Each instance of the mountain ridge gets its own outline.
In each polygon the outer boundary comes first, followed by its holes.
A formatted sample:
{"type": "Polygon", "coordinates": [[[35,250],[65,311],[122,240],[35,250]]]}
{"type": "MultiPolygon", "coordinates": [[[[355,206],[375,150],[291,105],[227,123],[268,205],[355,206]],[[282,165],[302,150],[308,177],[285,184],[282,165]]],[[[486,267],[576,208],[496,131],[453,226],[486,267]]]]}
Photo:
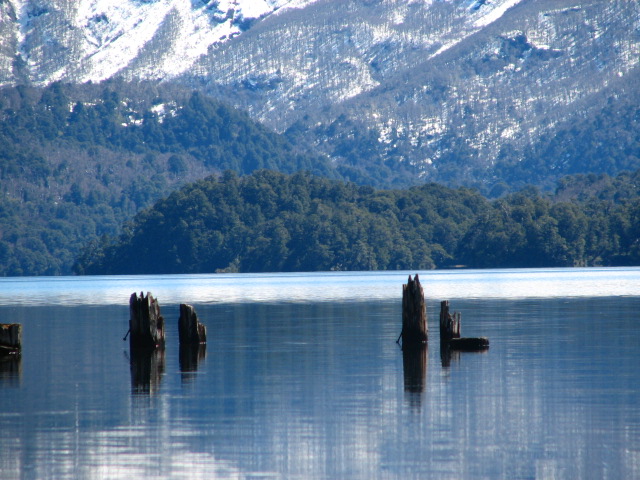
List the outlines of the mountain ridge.
{"type": "MultiPolygon", "coordinates": [[[[498,183],[523,181],[514,177],[546,136],[553,136],[558,125],[583,122],[611,97],[640,94],[626,78],[636,78],[640,67],[640,3],[621,0],[606,2],[575,0],[447,0],[443,1],[357,0],[262,1],[164,0],[143,1],[79,0],[25,2],[13,0],[0,4],[5,14],[0,30],[0,84],[47,84],[56,79],[73,83],[117,77],[129,80],[144,78],[200,90],[245,111],[255,119],[277,131],[290,133],[358,178],[369,176],[374,183],[388,175],[393,185],[430,181],[477,186],[488,193],[498,183]],[[20,24],[22,33],[11,30],[20,24]]],[[[545,160],[549,178],[541,178],[541,185],[553,184],[568,161],[572,172],[586,172],[579,157],[545,160]]],[[[611,166],[626,163],[613,159],[611,166]]]]}

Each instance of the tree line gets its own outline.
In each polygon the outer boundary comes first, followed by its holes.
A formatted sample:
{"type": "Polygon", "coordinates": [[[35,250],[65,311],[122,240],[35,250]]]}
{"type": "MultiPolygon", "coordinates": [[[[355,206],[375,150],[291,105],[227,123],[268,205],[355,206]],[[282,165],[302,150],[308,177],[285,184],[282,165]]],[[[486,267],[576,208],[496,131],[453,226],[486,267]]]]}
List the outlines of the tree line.
{"type": "Polygon", "coordinates": [[[242,177],[230,171],[187,185],[138,214],[119,237],[105,237],[86,246],[74,267],[78,274],[101,274],[369,270],[446,268],[461,266],[478,268],[616,265],[637,265],[640,261],[640,198],[638,190],[640,172],[622,174],[616,177],[586,175],[564,178],[553,195],[544,195],[533,186],[491,202],[475,190],[428,184],[407,189],[385,190],[327,179],[300,172],[290,175],[264,170],[242,177]]]}

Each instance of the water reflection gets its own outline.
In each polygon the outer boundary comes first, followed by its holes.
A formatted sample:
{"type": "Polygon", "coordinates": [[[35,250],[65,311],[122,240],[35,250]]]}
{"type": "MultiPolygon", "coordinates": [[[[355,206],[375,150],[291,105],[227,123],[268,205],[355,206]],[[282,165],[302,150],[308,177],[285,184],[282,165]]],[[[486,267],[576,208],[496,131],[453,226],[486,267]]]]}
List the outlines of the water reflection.
{"type": "Polygon", "coordinates": [[[401,287],[408,275],[418,273],[423,280],[426,296],[431,299],[474,298],[538,298],[635,296],[640,295],[640,286],[636,280],[640,271],[638,267],[618,268],[576,268],[489,270],[463,270],[359,272],[328,272],[269,274],[218,274],[62,277],[31,277],[0,279],[0,305],[126,305],[132,291],[152,291],[162,304],[203,303],[275,302],[364,301],[395,299],[401,297],[401,287]]]}
{"type": "Polygon", "coordinates": [[[457,362],[460,358],[460,350],[452,350],[449,345],[445,340],[440,343],[440,351],[441,365],[444,367],[449,367],[451,364],[452,359],[457,362]]]}
{"type": "Polygon", "coordinates": [[[137,395],[152,395],[158,393],[165,369],[165,352],[164,348],[149,349],[143,348],[137,348],[130,351],[130,359],[131,382],[132,394],[137,395]]]}
{"type": "Polygon", "coordinates": [[[402,347],[403,361],[404,389],[408,402],[411,406],[420,407],[426,383],[426,376],[428,360],[428,349],[426,345],[411,345],[407,344],[402,347]]]}
{"type": "Polygon", "coordinates": [[[21,354],[0,355],[0,386],[7,387],[18,387],[21,385],[22,373],[22,361],[21,354]]]}
{"type": "Polygon", "coordinates": [[[3,307],[0,312],[24,323],[27,331],[20,388],[0,388],[0,478],[8,480],[99,478],[306,478],[367,478],[640,478],[640,354],[638,349],[640,297],[623,299],[463,300],[456,306],[466,313],[465,330],[489,336],[493,345],[487,353],[450,357],[450,368],[442,368],[437,343],[420,352],[398,352],[399,302],[240,303],[203,305],[202,310],[216,334],[209,339],[207,352],[178,355],[176,322],[167,322],[168,349],[120,358],[127,321],[126,307],[3,307]]]}
{"type": "Polygon", "coordinates": [[[189,344],[181,343],[179,347],[179,363],[181,375],[181,379],[184,384],[191,382],[196,377],[195,373],[197,372],[199,364],[206,358],[206,344],[189,344]]]}

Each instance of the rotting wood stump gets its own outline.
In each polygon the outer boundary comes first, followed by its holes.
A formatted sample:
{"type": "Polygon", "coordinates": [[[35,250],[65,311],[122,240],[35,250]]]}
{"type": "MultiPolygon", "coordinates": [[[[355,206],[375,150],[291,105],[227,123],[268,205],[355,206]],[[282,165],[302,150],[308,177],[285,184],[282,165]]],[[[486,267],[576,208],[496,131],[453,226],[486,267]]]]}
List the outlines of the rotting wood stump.
{"type": "Polygon", "coordinates": [[[440,342],[448,342],[454,338],[460,338],[461,320],[461,314],[455,311],[452,315],[449,311],[449,301],[441,301],[440,320],[440,342]]]}
{"type": "Polygon", "coordinates": [[[479,351],[489,348],[489,340],[485,337],[461,337],[461,315],[459,312],[449,313],[449,301],[442,301],[440,313],[440,331],[441,349],[461,351],[479,351]]]}
{"type": "Polygon", "coordinates": [[[22,342],[22,328],[21,324],[0,324],[0,355],[6,355],[17,354],[21,352],[22,342]]]}
{"type": "Polygon", "coordinates": [[[426,307],[423,289],[420,283],[417,273],[414,279],[409,274],[408,283],[403,285],[402,316],[402,328],[400,336],[404,345],[424,344],[428,342],[428,329],[426,307]]]}
{"type": "Polygon", "coordinates": [[[160,313],[160,308],[157,300],[148,292],[145,297],[141,291],[139,297],[136,293],[132,293],[130,300],[130,319],[129,326],[130,344],[131,348],[144,348],[148,349],[163,348],[165,343],[164,326],[164,319],[160,313]]]}
{"type": "Polygon", "coordinates": [[[178,324],[179,336],[179,342],[181,345],[186,344],[199,344],[206,343],[206,328],[203,324],[199,322],[196,312],[193,306],[185,304],[180,304],[180,315],[178,324]]]}

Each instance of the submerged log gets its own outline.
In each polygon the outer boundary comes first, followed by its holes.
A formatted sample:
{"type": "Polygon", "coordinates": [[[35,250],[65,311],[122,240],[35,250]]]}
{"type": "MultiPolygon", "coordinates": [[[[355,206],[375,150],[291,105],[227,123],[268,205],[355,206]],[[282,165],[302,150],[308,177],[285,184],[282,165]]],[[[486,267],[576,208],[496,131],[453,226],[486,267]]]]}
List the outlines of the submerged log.
{"type": "Polygon", "coordinates": [[[459,312],[449,313],[449,301],[441,301],[440,322],[441,356],[443,360],[443,365],[448,364],[450,357],[450,351],[479,351],[489,348],[489,340],[485,337],[461,337],[461,315],[459,312]]]}
{"type": "Polygon", "coordinates": [[[149,292],[145,297],[141,291],[140,296],[133,293],[130,298],[130,319],[129,326],[130,344],[131,348],[143,348],[152,349],[164,347],[165,340],[164,331],[164,319],[160,313],[160,308],[157,300],[149,292]]]}
{"type": "Polygon", "coordinates": [[[402,317],[402,330],[400,335],[402,339],[403,345],[410,344],[428,343],[428,331],[426,307],[423,288],[420,283],[417,273],[414,279],[409,276],[407,284],[403,284],[402,317]]]}
{"type": "Polygon", "coordinates": [[[22,328],[21,324],[0,324],[0,355],[15,354],[21,352],[22,340],[22,328]]]}
{"type": "Polygon", "coordinates": [[[198,321],[198,318],[194,308],[190,305],[184,304],[180,304],[180,315],[178,324],[179,334],[179,344],[197,344],[206,343],[206,327],[198,321]]]}
{"type": "Polygon", "coordinates": [[[488,338],[484,337],[463,337],[459,338],[454,338],[449,341],[449,346],[452,350],[465,351],[476,351],[483,350],[489,348],[489,342],[488,338]]]}

